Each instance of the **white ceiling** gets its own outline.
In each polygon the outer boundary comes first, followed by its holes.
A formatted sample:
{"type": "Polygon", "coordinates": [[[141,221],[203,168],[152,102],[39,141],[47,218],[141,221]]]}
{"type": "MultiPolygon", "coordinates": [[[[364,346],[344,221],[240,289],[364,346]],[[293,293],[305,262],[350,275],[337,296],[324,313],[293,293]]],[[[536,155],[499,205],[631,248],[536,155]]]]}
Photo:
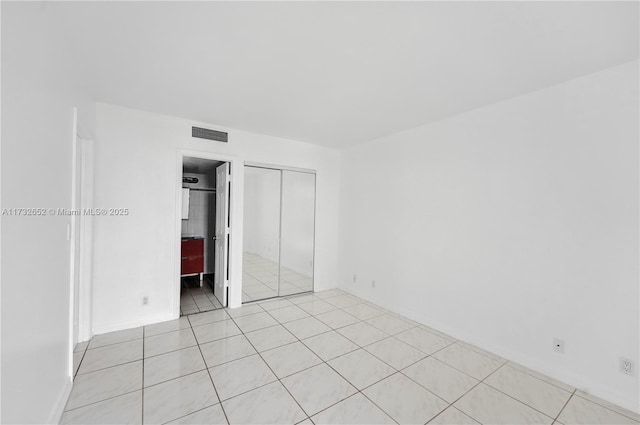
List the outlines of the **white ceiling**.
{"type": "Polygon", "coordinates": [[[97,100],[260,133],[285,137],[332,147],[344,147],[426,123],[584,75],[638,58],[638,2],[256,2],[108,2],[74,2],[44,5],[67,34],[93,80],[97,100]]]}

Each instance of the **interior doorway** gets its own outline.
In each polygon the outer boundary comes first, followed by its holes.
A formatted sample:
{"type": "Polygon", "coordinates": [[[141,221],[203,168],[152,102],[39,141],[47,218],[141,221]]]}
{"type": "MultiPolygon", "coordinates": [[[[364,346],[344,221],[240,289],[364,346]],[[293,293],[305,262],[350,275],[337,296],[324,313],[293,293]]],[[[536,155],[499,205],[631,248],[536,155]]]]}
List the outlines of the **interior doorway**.
{"type": "Polygon", "coordinates": [[[219,309],[227,306],[229,271],[229,260],[230,206],[229,202],[230,186],[230,163],[211,159],[184,156],[182,163],[182,190],[180,269],[180,315],[185,315],[219,309]]]}

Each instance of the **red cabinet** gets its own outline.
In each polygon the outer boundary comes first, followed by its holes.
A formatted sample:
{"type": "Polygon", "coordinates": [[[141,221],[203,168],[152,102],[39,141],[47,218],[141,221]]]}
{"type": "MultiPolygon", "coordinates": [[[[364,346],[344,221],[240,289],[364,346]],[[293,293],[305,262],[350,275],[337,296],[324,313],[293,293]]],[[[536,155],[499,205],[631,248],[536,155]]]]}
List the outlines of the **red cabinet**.
{"type": "Polygon", "coordinates": [[[182,240],[181,251],[181,275],[199,274],[204,272],[204,239],[201,238],[197,239],[186,239],[182,240]]]}

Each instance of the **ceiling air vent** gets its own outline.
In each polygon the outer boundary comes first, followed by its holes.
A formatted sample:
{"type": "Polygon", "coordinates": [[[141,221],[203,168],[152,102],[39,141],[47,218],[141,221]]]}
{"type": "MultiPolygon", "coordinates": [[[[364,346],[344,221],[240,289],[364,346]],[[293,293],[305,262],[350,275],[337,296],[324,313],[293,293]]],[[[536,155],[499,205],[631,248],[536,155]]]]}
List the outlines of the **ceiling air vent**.
{"type": "Polygon", "coordinates": [[[214,130],[197,127],[193,126],[192,129],[192,137],[200,138],[204,139],[217,141],[227,143],[228,141],[228,133],[214,130]]]}

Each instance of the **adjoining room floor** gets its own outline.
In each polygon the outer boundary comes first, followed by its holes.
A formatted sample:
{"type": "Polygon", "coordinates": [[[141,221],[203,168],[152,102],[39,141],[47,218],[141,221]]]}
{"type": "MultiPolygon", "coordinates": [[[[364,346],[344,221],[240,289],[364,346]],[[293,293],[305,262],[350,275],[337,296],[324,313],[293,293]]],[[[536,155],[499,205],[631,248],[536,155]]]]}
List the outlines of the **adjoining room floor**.
{"type": "Polygon", "coordinates": [[[222,308],[223,307],[214,295],[212,287],[213,283],[208,276],[204,276],[203,286],[200,287],[199,276],[188,276],[181,279],[180,315],[184,315],[209,311],[222,308]]]}
{"type": "Polygon", "coordinates": [[[639,416],[518,365],[338,290],[329,291],[251,304],[237,309],[223,309],[182,317],[177,320],[96,336],[88,343],[79,344],[74,355],[76,378],[61,423],[102,423],[261,424],[276,423],[355,424],[476,424],[523,424],[527,423],[566,424],[639,424],[639,416]]]}
{"type": "Polygon", "coordinates": [[[243,255],[243,290],[242,301],[245,302],[255,300],[259,300],[278,296],[278,275],[281,274],[280,292],[280,296],[289,295],[312,291],[313,285],[311,277],[282,266],[279,271],[279,264],[256,254],[245,252],[243,255]]]}

